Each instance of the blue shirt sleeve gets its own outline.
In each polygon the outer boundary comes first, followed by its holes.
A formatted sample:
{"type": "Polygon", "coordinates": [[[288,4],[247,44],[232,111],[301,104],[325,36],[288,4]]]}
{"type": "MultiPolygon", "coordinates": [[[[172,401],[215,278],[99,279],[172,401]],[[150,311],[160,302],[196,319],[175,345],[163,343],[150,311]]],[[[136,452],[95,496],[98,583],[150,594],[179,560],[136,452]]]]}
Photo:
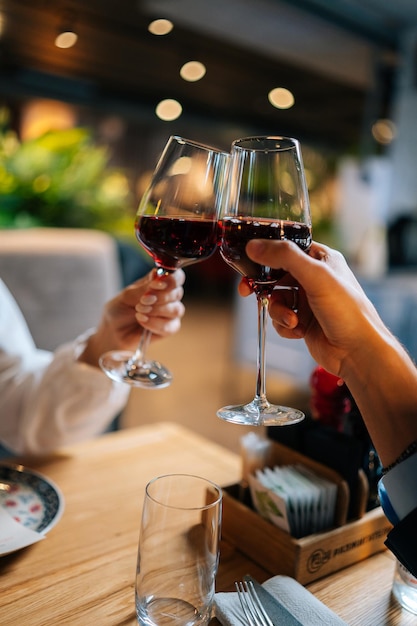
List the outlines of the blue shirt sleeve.
{"type": "Polygon", "coordinates": [[[385,542],[386,545],[406,568],[417,578],[417,543],[416,539],[417,513],[417,454],[413,454],[390,470],[379,482],[379,494],[381,505],[386,516],[393,525],[393,529],[389,533],[385,542]]]}
{"type": "Polygon", "coordinates": [[[386,474],[380,481],[379,486],[379,490],[381,505],[387,517],[394,525],[409,515],[413,510],[417,508],[417,454],[414,454],[397,465],[386,474]]]}

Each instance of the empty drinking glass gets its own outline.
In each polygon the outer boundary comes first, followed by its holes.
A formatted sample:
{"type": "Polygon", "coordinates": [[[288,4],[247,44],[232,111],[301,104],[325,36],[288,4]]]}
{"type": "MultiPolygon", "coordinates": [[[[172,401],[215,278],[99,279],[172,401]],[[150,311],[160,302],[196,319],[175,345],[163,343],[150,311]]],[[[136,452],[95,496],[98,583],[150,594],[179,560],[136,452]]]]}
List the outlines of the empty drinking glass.
{"type": "Polygon", "coordinates": [[[394,596],[398,601],[402,607],[406,609],[412,613],[417,614],[417,580],[397,559],[392,592],[394,596]]]}
{"type": "Polygon", "coordinates": [[[138,624],[142,626],[202,626],[208,624],[211,616],[219,554],[219,545],[222,493],[220,487],[205,479],[197,476],[182,474],[159,476],[148,483],[145,494],[139,543],[136,582],[136,609],[138,624]]]}

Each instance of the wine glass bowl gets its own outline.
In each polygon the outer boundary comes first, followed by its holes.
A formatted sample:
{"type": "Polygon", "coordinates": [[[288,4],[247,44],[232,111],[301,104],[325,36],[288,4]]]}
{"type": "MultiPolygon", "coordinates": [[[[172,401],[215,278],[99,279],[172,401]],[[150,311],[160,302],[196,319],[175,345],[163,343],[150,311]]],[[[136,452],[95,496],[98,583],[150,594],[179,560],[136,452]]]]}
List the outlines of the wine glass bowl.
{"type": "Polygon", "coordinates": [[[232,145],[230,166],[226,197],[222,208],[219,224],[221,237],[220,252],[223,258],[232,268],[245,277],[256,296],[258,307],[258,336],[257,381],[255,397],[249,404],[225,406],[217,412],[218,417],[231,422],[250,425],[284,425],[298,422],[304,419],[304,414],[299,410],[272,404],[267,399],[265,389],[265,336],[269,301],[272,291],[279,288],[294,289],[278,284],[285,274],[282,269],[264,266],[254,262],[246,255],[246,244],[252,239],[292,240],[306,252],[311,244],[311,221],[308,195],[303,166],[300,146],[297,140],[284,137],[253,137],[236,140],[232,145]]]}
{"type": "Polygon", "coordinates": [[[186,266],[208,258],[214,253],[217,247],[217,225],[215,220],[192,217],[168,217],[156,215],[152,216],[145,215],[139,216],[135,224],[136,237],[143,247],[153,256],[156,266],[168,273],[178,268],[186,266]]]}
{"type": "MultiPolygon", "coordinates": [[[[188,265],[208,259],[218,248],[218,216],[223,194],[229,157],[228,153],[176,136],[171,136],[168,141],[154,171],[151,182],[142,197],[137,212],[135,222],[135,234],[139,243],[153,259],[157,270],[157,276],[162,277],[188,265]]],[[[157,362],[146,359],[146,353],[152,332],[144,330],[138,347],[135,353],[112,351],[102,356],[99,364],[109,377],[135,386],[151,388],[165,387],[171,383],[172,375],[166,367],[157,362]]]]}
{"type": "Polygon", "coordinates": [[[222,256],[227,263],[247,279],[248,283],[254,291],[270,292],[285,275],[284,270],[263,266],[254,262],[246,255],[246,244],[252,239],[288,239],[294,241],[303,249],[308,249],[311,243],[311,228],[305,224],[289,223],[278,222],[272,218],[248,219],[240,217],[236,218],[223,218],[220,223],[221,225],[222,239],[220,251],[222,256]]]}

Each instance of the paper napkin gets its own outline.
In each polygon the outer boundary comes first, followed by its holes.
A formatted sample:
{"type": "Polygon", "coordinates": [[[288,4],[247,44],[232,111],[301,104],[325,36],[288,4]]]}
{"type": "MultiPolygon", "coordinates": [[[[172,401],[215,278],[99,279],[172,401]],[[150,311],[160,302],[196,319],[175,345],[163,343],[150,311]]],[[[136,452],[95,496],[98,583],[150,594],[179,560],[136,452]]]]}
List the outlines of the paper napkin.
{"type": "MultiPolygon", "coordinates": [[[[276,603],[284,607],[290,615],[287,619],[283,618],[281,613],[274,617],[270,608],[272,604],[268,605],[270,616],[273,622],[282,626],[292,626],[296,620],[303,626],[347,626],[347,624],[325,605],[293,578],[281,575],[277,575],[263,583],[262,587],[272,595],[276,603]]],[[[218,620],[225,626],[239,626],[247,624],[240,603],[237,592],[221,593],[215,593],[215,613],[218,620]]]]}
{"type": "Polygon", "coordinates": [[[266,467],[256,470],[254,474],[249,475],[249,485],[254,506],[261,516],[298,538],[330,528],[334,522],[337,494],[337,485],[317,475],[307,468],[299,464],[292,466],[276,466],[272,468],[266,467]]]}

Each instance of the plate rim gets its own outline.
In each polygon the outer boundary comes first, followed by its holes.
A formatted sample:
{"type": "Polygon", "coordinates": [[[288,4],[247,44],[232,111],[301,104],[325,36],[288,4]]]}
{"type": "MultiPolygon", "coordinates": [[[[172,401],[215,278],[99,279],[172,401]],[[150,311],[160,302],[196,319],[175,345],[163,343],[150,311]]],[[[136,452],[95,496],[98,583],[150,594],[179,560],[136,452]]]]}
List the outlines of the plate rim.
{"type": "Polygon", "coordinates": [[[56,525],[61,518],[65,507],[65,503],[63,493],[56,483],[44,474],[25,465],[18,463],[4,461],[0,461],[0,475],[3,468],[15,471],[22,475],[32,476],[45,482],[55,491],[58,501],[58,507],[56,513],[47,526],[40,531],[36,530],[35,532],[39,532],[40,534],[45,535],[56,525]]]}

